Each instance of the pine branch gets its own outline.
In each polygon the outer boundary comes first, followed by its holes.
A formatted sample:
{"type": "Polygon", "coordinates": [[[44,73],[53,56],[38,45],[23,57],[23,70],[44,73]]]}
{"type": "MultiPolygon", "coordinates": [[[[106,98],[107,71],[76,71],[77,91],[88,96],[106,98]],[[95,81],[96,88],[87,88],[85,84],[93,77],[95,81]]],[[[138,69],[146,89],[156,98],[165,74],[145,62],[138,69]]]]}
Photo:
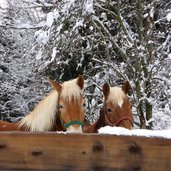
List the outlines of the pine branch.
{"type": "Polygon", "coordinates": [[[125,22],[122,21],[125,21],[123,17],[121,16],[120,11],[119,9],[117,14],[110,10],[102,7],[100,4],[97,3],[94,5],[102,10],[106,11],[108,13],[113,15],[116,20],[116,22],[117,20],[123,30],[129,41],[129,42],[133,43],[133,39],[129,33],[129,32],[125,25],[125,22]]]}
{"type": "Polygon", "coordinates": [[[137,8],[136,7],[137,11],[137,15],[138,27],[138,33],[140,42],[144,41],[143,40],[143,17],[142,19],[143,13],[142,4],[141,0],[137,0],[137,4],[136,2],[137,8]]]}
{"type": "Polygon", "coordinates": [[[97,22],[100,26],[101,28],[109,38],[111,41],[114,47],[115,48],[116,48],[118,52],[125,61],[127,61],[128,57],[125,51],[121,48],[119,46],[116,42],[114,38],[107,29],[104,25],[99,19],[99,18],[94,15],[92,15],[92,21],[93,21],[97,22]]]}

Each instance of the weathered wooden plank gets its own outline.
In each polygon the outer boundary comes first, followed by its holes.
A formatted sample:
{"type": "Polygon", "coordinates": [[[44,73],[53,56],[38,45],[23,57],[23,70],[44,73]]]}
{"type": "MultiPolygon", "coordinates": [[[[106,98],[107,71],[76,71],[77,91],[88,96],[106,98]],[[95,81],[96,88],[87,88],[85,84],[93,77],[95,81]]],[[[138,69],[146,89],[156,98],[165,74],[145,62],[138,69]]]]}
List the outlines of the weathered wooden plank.
{"type": "Polygon", "coordinates": [[[151,138],[140,137],[120,136],[109,135],[87,134],[71,134],[41,133],[10,132],[0,132],[0,170],[13,170],[11,169],[17,170],[21,169],[22,170],[70,170],[68,171],[77,170],[93,170],[97,171],[106,170],[120,170],[124,171],[128,170],[135,171],[162,171],[171,170],[171,139],[151,138]]]}

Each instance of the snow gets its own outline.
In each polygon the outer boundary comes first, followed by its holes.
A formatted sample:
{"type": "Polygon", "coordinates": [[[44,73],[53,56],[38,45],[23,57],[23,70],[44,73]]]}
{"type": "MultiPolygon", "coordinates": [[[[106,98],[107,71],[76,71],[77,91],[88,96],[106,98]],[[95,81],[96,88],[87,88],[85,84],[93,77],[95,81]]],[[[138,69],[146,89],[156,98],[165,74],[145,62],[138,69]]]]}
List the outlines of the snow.
{"type": "Polygon", "coordinates": [[[136,136],[154,137],[158,137],[171,139],[171,129],[165,130],[151,130],[141,129],[137,129],[129,130],[125,128],[117,127],[116,127],[107,126],[103,127],[98,130],[99,134],[106,134],[119,135],[136,136]]]}
{"type": "Polygon", "coordinates": [[[63,24],[60,24],[57,28],[57,33],[56,34],[58,35],[62,29],[63,28],[63,24]]]}
{"type": "Polygon", "coordinates": [[[36,55],[36,59],[39,60],[42,58],[42,50],[40,49],[36,55]]]}
{"type": "MultiPolygon", "coordinates": [[[[68,53],[67,47],[71,50],[69,56],[74,56],[74,42],[86,40],[87,45],[85,49],[76,49],[76,53],[81,50],[79,61],[76,68],[82,68],[83,55],[88,52],[92,57],[91,53],[93,52],[93,57],[89,63],[88,67],[92,66],[92,70],[97,71],[95,76],[93,74],[93,79],[86,73],[86,69],[83,70],[86,76],[95,86],[94,94],[90,93],[87,97],[94,97],[91,101],[91,109],[90,113],[99,113],[94,111],[98,110],[97,99],[102,96],[101,85],[106,81],[113,82],[118,79],[114,77],[115,72],[122,71],[120,75],[121,77],[125,78],[127,63],[118,65],[109,60],[111,56],[110,51],[113,51],[115,46],[124,54],[129,53],[135,60],[137,55],[133,52],[134,45],[138,44],[137,52],[142,59],[147,62],[146,58],[148,55],[147,50],[147,46],[138,42],[136,32],[125,18],[132,16],[132,13],[125,17],[123,8],[122,16],[120,16],[123,21],[123,24],[126,30],[126,34],[120,31],[116,36],[112,36],[109,29],[108,15],[107,11],[100,13],[101,9],[98,14],[96,10],[104,8],[103,4],[109,2],[105,0],[96,1],[90,0],[81,1],[69,0],[59,1],[53,5],[44,2],[43,0],[36,4],[32,1],[35,4],[31,4],[24,9],[23,3],[17,5],[16,8],[26,11],[22,14],[28,14],[31,8],[31,12],[29,17],[21,16],[17,11],[13,11],[15,24],[15,28],[10,28],[11,32],[14,37],[9,37],[8,39],[15,40],[16,45],[13,46],[20,48],[19,52],[16,57],[23,49],[24,57],[27,49],[27,53],[29,64],[26,66],[30,67],[27,72],[34,70],[30,64],[33,60],[32,57],[36,58],[34,65],[39,68],[35,73],[39,75],[38,71],[43,71],[46,66],[51,63],[55,66],[66,64],[69,64],[69,59],[63,57],[68,53]],[[108,58],[95,58],[94,51],[98,46],[99,42],[103,43],[109,54],[108,58]],[[51,7],[48,13],[44,13],[39,8],[35,10],[32,7],[40,6],[40,4],[45,5],[45,7],[51,7]],[[88,28],[85,35],[77,38],[79,26],[88,28]],[[32,44],[32,32],[35,32],[35,38],[37,42],[32,44]],[[108,39],[108,41],[98,39],[104,31],[105,34],[104,39],[108,39]],[[95,23],[99,27],[99,32],[96,28],[95,23]],[[16,28],[26,28],[31,30],[20,29],[16,29],[16,28]],[[67,28],[65,23],[69,24],[68,30],[67,28]],[[58,53],[60,52],[64,52],[65,48],[67,53],[58,53]],[[17,44],[22,44],[21,49],[17,44]],[[34,53],[39,52],[35,55],[28,55],[34,53]],[[103,20],[102,22],[99,18],[99,15],[103,20]],[[93,20],[89,23],[91,19],[91,15],[93,20]],[[104,30],[100,31],[100,27],[104,30]],[[21,31],[21,35],[17,33],[21,31]],[[63,48],[59,46],[64,45],[63,48]],[[41,31],[39,28],[41,26],[41,31]]],[[[141,86],[142,94],[142,98],[137,97],[137,94],[134,94],[136,106],[140,101],[147,100],[153,104],[153,108],[157,108],[153,113],[153,117],[149,120],[146,121],[146,125],[153,123],[154,129],[167,129],[171,128],[171,105],[170,101],[171,95],[170,64],[171,60],[170,43],[171,37],[169,33],[169,25],[171,21],[171,13],[170,9],[167,10],[163,9],[162,15],[159,13],[156,23],[167,28],[156,30],[154,27],[154,32],[158,40],[150,38],[147,45],[155,45],[151,55],[154,56],[154,61],[145,67],[149,71],[155,71],[152,73],[155,80],[162,80],[154,82],[165,82],[161,88],[156,83],[156,89],[157,95],[153,94],[154,99],[152,98],[147,98],[144,86],[146,81],[143,71],[139,74],[142,78],[141,86]],[[162,96],[165,101],[166,97],[167,94],[168,102],[160,101],[162,96]],[[156,69],[163,69],[163,76],[158,74],[162,72],[156,69]],[[155,106],[163,106],[162,111],[161,111],[155,106]],[[163,55],[169,57],[161,60],[163,55]],[[162,38],[162,41],[157,42],[162,38]],[[164,69],[168,69],[165,72],[164,69]]],[[[21,65],[25,65],[25,59],[21,58],[24,62],[14,62],[12,57],[8,60],[14,64],[4,63],[0,69],[0,78],[6,79],[6,75],[13,71],[11,75],[10,83],[15,80],[17,88],[18,81],[21,86],[25,84],[24,79],[20,78],[26,78],[25,69],[19,75],[18,72],[20,72],[12,67],[17,68],[21,65]],[[9,73],[5,72],[3,66],[7,67],[10,71],[9,73]]],[[[18,109],[24,111],[28,110],[30,105],[23,105],[24,97],[21,104],[19,97],[14,99],[17,99],[18,109]]],[[[18,88],[15,90],[11,90],[10,86],[4,84],[3,88],[4,97],[6,97],[5,93],[6,89],[11,93],[9,97],[13,97],[12,92],[17,92],[18,88]]],[[[7,0],[0,0],[0,12],[8,9],[7,8],[7,0]]],[[[151,10],[144,14],[144,18],[146,18],[150,15],[153,19],[154,11],[153,6],[147,7],[151,10]]],[[[29,99],[27,99],[27,104],[31,104],[34,98],[30,96],[29,92],[29,99]]],[[[1,58],[4,58],[4,61],[8,61],[5,57],[6,52],[4,51],[1,58]]],[[[130,65],[132,62],[129,63],[134,74],[136,72],[135,68],[130,65]]],[[[135,82],[132,74],[132,84],[134,89],[135,82]]],[[[0,13],[0,23],[5,22],[1,18],[3,17],[0,13]]],[[[34,78],[30,73],[28,80],[34,78]]],[[[5,35],[2,31],[2,42],[5,35]]],[[[115,19],[111,19],[111,23],[115,23],[115,19]]],[[[26,92],[24,87],[21,92],[26,92]]],[[[115,57],[115,52],[111,54],[115,57]]],[[[5,15],[10,16],[7,12],[5,15]]],[[[62,78],[62,75],[58,78],[62,78]]],[[[43,93],[43,90],[39,90],[43,93]]],[[[16,61],[18,60],[14,57],[16,61]]],[[[37,85],[37,87],[42,85],[37,85]]],[[[10,108],[9,110],[14,110],[10,108]]]]}
{"type": "Polygon", "coordinates": [[[72,0],[68,1],[65,1],[65,3],[61,11],[62,13],[68,15],[69,13],[69,11],[72,5],[74,5],[75,1],[76,0],[72,0]]]}
{"type": "Polygon", "coordinates": [[[0,24],[2,24],[3,18],[3,14],[6,10],[7,6],[8,8],[7,1],[5,0],[0,0],[0,24]]]}
{"type": "Polygon", "coordinates": [[[149,119],[147,122],[146,120],[146,124],[145,122],[146,126],[147,126],[151,125],[149,124],[155,121],[155,120],[156,119],[153,118],[149,119]]]}
{"type": "Polygon", "coordinates": [[[6,0],[0,0],[0,8],[4,9],[3,8],[5,9],[6,8],[8,7],[8,4],[6,0]]]}
{"type": "Polygon", "coordinates": [[[77,28],[81,26],[83,26],[84,19],[83,21],[82,19],[77,21],[76,22],[76,23],[74,27],[73,26],[73,31],[77,28]]]}
{"type": "Polygon", "coordinates": [[[29,29],[30,28],[34,28],[34,26],[29,23],[24,23],[20,24],[20,22],[17,27],[18,28],[24,28],[29,29]]]}
{"type": "Polygon", "coordinates": [[[168,58],[171,59],[171,52],[169,55],[168,53],[168,58]]]}
{"type": "Polygon", "coordinates": [[[52,63],[55,59],[56,55],[58,51],[57,52],[56,47],[53,47],[53,51],[51,56],[52,58],[51,57],[51,61],[52,63]]]}
{"type": "Polygon", "coordinates": [[[171,13],[168,13],[166,17],[167,21],[170,22],[171,20],[171,13]]]}
{"type": "Polygon", "coordinates": [[[53,14],[53,18],[57,21],[60,16],[60,15],[58,10],[54,10],[53,14]]]}
{"type": "Polygon", "coordinates": [[[38,43],[41,43],[46,44],[49,40],[49,30],[45,31],[43,30],[39,30],[35,32],[35,38],[38,43]]]}
{"type": "Polygon", "coordinates": [[[51,27],[53,23],[54,19],[53,12],[49,12],[47,15],[46,24],[47,27],[51,27]]]}
{"type": "Polygon", "coordinates": [[[93,0],[87,0],[85,4],[84,5],[83,15],[89,14],[93,13],[92,14],[94,13],[93,4],[93,0]]]}

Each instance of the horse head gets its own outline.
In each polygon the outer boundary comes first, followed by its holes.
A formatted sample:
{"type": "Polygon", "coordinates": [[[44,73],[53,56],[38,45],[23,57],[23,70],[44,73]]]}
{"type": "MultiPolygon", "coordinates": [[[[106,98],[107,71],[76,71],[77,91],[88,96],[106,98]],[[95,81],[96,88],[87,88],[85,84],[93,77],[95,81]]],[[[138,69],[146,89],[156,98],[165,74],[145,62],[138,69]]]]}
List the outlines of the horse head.
{"type": "Polygon", "coordinates": [[[110,87],[106,82],[103,86],[104,104],[103,110],[105,115],[105,121],[107,125],[113,126],[117,126],[124,127],[130,129],[133,127],[133,121],[132,106],[131,102],[129,100],[127,95],[131,87],[128,81],[126,81],[122,87],[110,87]]]}
{"type": "Polygon", "coordinates": [[[50,80],[50,82],[58,93],[58,99],[57,104],[58,102],[57,109],[57,116],[59,119],[63,128],[67,131],[70,132],[82,132],[82,129],[84,117],[84,99],[82,93],[82,92],[84,85],[84,80],[83,76],[77,76],[79,77],[73,80],[64,82],[62,85],[54,81],[50,80]]]}

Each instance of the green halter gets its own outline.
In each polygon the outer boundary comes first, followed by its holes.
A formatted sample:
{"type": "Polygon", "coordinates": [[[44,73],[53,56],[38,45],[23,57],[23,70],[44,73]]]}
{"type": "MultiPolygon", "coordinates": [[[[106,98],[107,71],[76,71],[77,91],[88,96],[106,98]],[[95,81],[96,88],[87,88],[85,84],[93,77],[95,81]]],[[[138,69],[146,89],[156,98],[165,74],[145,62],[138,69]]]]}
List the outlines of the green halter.
{"type": "Polygon", "coordinates": [[[70,126],[77,124],[77,125],[81,125],[83,128],[84,123],[83,125],[83,122],[79,121],[71,121],[65,124],[63,122],[63,126],[66,128],[68,128],[70,126]]]}

